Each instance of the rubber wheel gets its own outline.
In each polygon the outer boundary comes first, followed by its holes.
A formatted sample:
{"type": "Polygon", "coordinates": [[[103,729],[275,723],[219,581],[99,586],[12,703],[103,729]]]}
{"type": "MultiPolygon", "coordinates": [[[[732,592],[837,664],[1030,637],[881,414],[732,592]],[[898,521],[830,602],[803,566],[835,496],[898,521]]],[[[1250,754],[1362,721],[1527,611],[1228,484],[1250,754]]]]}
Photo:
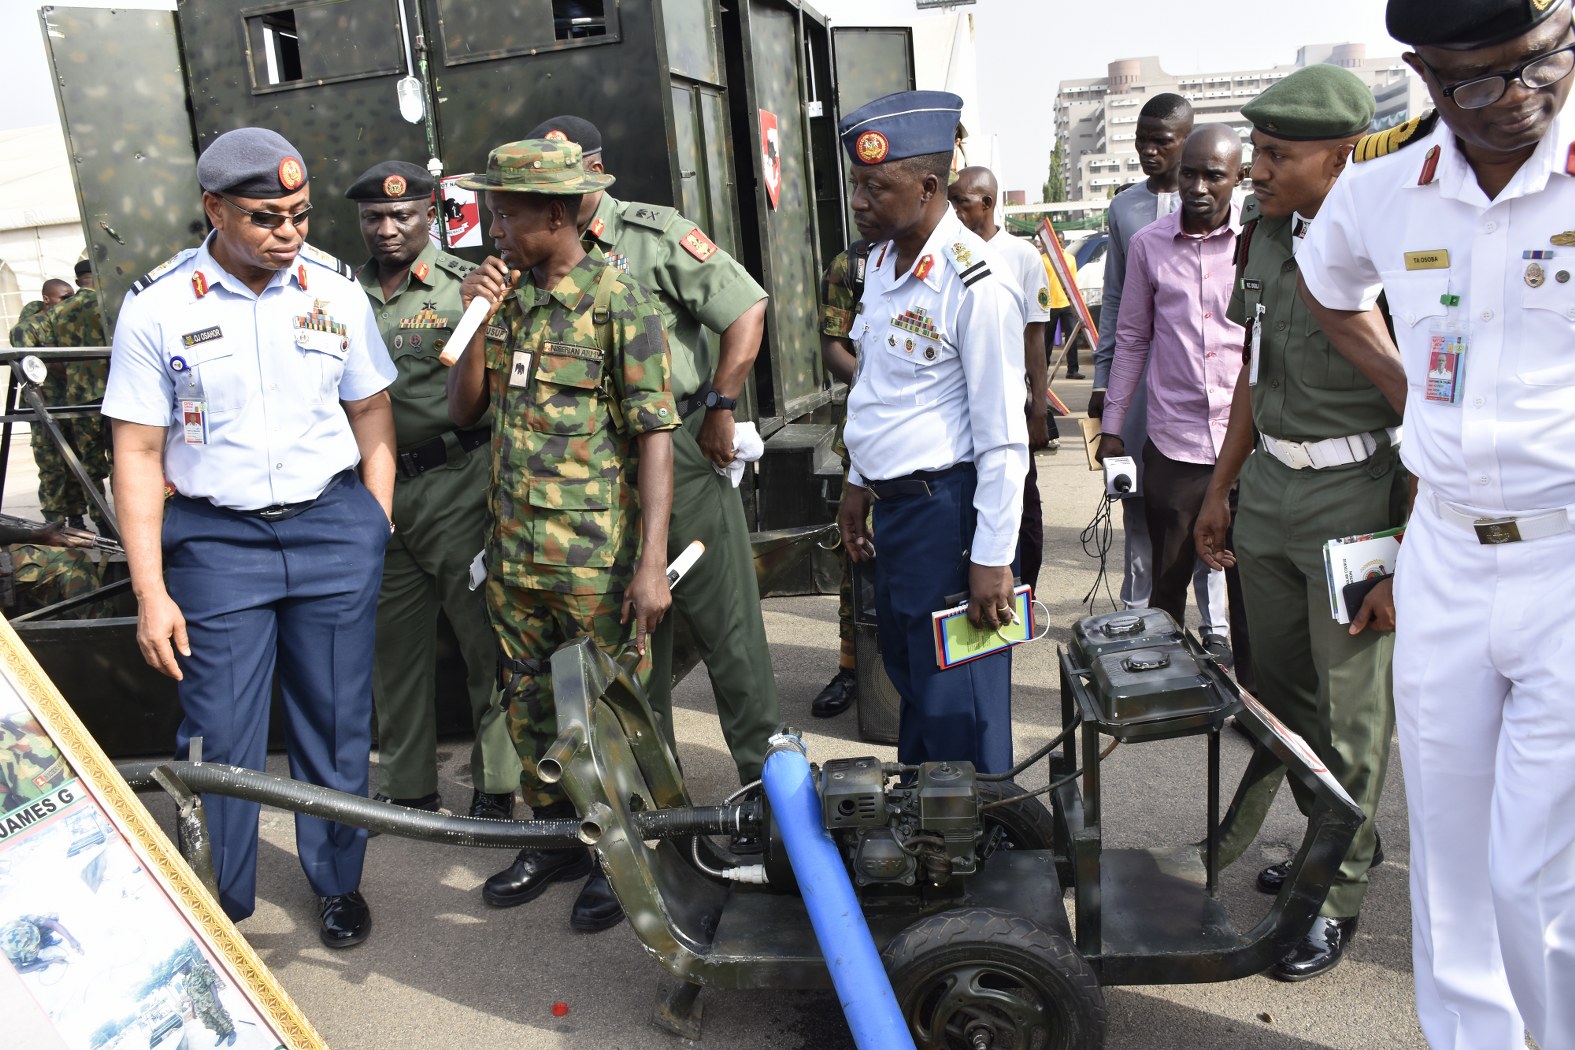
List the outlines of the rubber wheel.
{"type": "Polygon", "coordinates": [[[1065,938],[1022,916],[996,909],[960,908],[929,916],[904,929],[882,952],[898,1004],[916,1044],[922,1050],[1095,1050],[1103,1046],[1107,1017],[1101,989],[1089,965],[1065,938]]]}
{"type": "MultiPolygon", "coordinates": [[[[981,814],[981,826],[987,837],[998,827],[1001,833],[994,835],[994,849],[1032,850],[1050,850],[1054,849],[1055,829],[1053,816],[1037,796],[1018,802],[985,810],[981,814]]],[[[1027,794],[1022,787],[1009,781],[979,781],[977,785],[980,805],[1027,794]]]]}

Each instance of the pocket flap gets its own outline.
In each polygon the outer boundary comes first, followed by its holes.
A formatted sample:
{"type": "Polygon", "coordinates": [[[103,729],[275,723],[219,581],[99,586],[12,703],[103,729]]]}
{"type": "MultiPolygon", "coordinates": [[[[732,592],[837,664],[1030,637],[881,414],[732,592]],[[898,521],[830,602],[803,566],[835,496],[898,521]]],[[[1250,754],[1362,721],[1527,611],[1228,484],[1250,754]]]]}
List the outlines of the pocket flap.
{"type": "Polygon", "coordinates": [[[602,377],[604,355],[602,349],[573,344],[545,342],[537,359],[537,380],[564,386],[592,389],[600,385],[602,377]]]}
{"type": "Polygon", "coordinates": [[[612,483],[602,478],[583,479],[538,479],[532,481],[527,495],[531,508],[605,511],[611,508],[612,483]]]}

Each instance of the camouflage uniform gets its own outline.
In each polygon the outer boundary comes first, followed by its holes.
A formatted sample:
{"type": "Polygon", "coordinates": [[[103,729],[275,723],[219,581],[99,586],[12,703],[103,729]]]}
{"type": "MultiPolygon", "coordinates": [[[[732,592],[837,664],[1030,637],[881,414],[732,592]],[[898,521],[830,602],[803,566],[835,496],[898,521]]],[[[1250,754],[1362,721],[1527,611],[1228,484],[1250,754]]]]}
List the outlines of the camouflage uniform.
{"type": "MultiPolygon", "coordinates": [[[[832,260],[822,280],[819,314],[819,330],[822,335],[847,341],[857,305],[849,284],[848,253],[843,250],[832,260]]],[[[844,556],[839,587],[838,625],[840,642],[839,669],[852,671],[856,666],[853,597],[853,575],[848,560],[844,556]]],[[[847,475],[848,459],[842,435],[842,427],[839,422],[833,446],[844,464],[844,484],[847,475]]],[[[854,349],[849,341],[850,352],[854,349]]]]}
{"type": "MultiPolygon", "coordinates": [[[[79,548],[54,547],[35,544],[12,544],[0,549],[0,593],[4,599],[5,614],[9,617],[31,612],[90,591],[102,585],[106,562],[90,551],[79,548]]],[[[113,614],[111,603],[106,600],[78,607],[59,614],[59,619],[94,619],[113,614]]]]}
{"type": "Polygon", "coordinates": [[[36,315],[47,308],[46,304],[41,300],[35,300],[24,305],[17,320],[10,332],[10,343],[14,348],[18,343],[23,326],[36,315]]]}
{"type": "Polygon", "coordinates": [[[509,675],[508,726],[524,768],[524,801],[536,810],[565,801],[560,788],[541,784],[535,765],[558,732],[547,660],[564,642],[587,634],[610,651],[627,641],[633,626],[619,623],[621,601],[640,557],[641,533],[636,475],[638,435],[676,427],[679,419],[670,391],[667,347],[660,316],[640,289],[592,252],[548,292],[529,282],[508,300],[486,334],[487,383],[493,416],[491,509],[494,529],[488,545],[487,603],[509,675]],[[606,303],[606,323],[595,323],[597,301],[606,303]]]}
{"type": "Polygon", "coordinates": [[[185,994],[191,1002],[197,1018],[222,1041],[228,1040],[235,1029],[233,1018],[219,1000],[219,979],[205,959],[194,958],[183,982],[185,994]]]}
{"type": "Polygon", "coordinates": [[[0,814],[7,813],[51,792],[71,776],[71,770],[37,722],[25,715],[12,715],[0,720],[0,814]]]}
{"type": "Polygon", "coordinates": [[[44,923],[58,920],[58,915],[52,913],[47,915],[22,915],[0,928],[0,955],[4,955],[20,971],[35,970],[54,962],[69,962],[69,957],[61,946],[62,940],[59,934],[45,927],[44,923]]]}
{"type": "Polygon", "coordinates": [[[463,312],[459,282],[476,266],[427,246],[412,264],[405,287],[385,300],[373,260],[358,273],[399,376],[389,388],[399,450],[410,453],[438,441],[448,455],[441,465],[412,474],[403,455],[395,482],[393,519],[400,526],[386,548],[378,607],[374,683],[382,791],[394,799],[418,799],[437,791],[435,715],[436,621],[439,608],[448,616],[466,667],[465,682],[476,734],[470,764],[473,787],[488,793],[512,794],[519,781],[519,767],[495,694],[497,658],[482,597],[469,589],[468,569],[487,537],[487,457],[467,450],[460,439],[487,441],[487,420],[467,432],[456,431],[448,416],[447,371],[437,357],[463,312]]]}
{"type": "MultiPolygon", "coordinates": [[[[108,345],[96,290],[83,289],[21,326],[13,345],[22,348],[72,347],[100,347],[108,345]]],[[[42,425],[31,427],[31,442],[39,474],[39,499],[43,516],[49,520],[84,515],[88,510],[87,498],[42,425]]],[[[46,404],[76,406],[101,403],[108,375],[108,360],[100,359],[51,365],[49,377],[40,388],[46,404]]],[[[62,418],[56,421],[88,474],[102,492],[102,481],[108,475],[109,453],[105,420],[96,413],[86,416],[62,418]]]]}

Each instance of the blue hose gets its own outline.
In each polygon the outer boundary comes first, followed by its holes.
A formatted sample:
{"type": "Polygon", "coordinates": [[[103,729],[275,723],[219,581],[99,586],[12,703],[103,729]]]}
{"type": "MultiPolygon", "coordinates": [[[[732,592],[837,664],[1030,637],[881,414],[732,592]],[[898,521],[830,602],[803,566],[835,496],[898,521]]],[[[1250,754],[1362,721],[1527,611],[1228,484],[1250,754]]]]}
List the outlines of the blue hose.
{"type": "Polygon", "coordinates": [[[762,776],[764,787],[785,844],[790,862],[843,1010],[859,1050],[912,1050],[914,1045],[836,845],[823,825],[820,802],[801,739],[785,732],[772,738],[762,776]]]}

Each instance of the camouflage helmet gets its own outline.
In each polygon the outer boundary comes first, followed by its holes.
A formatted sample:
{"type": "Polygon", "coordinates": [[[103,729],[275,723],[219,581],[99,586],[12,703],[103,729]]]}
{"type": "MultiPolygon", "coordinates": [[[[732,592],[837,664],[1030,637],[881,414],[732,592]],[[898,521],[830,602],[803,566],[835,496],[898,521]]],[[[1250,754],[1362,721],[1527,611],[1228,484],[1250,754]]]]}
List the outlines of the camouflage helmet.
{"type": "Polygon", "coordinates": [[[575,143],[542,139],[528,139],[501,145],[490,152],[485,172],[461,179],[457,185],[465,189],[578,196],[604,189],[615,182],[613,176],[584,171],[581,147],[575,143]]]}

